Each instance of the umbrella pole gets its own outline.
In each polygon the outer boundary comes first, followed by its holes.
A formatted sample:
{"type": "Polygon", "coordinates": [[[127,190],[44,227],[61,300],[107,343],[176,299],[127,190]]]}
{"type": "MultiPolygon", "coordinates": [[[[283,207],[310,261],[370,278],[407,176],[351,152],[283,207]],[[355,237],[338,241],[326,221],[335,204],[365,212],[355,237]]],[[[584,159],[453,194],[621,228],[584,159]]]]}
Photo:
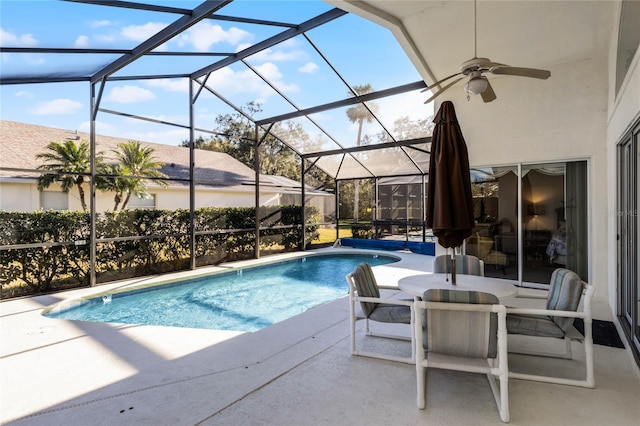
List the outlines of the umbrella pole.
{"type": "MultiPolygon", "coordinates": [[[[445,267],[445,281],[448,282],[449,282],[449,275],[448,268],[445,267]]],[[[444,249],[446,250],[446,255],[448,255],[449,254],[448,249],[449,248],[444,249]]]]}
{"type": "Polygon", "coordinates": [[[456,285],[456,264],[455,247],[452,252],[451,261],[451,266],[452,264],[451,271],[452,281],[452,285],[456,285]]]}

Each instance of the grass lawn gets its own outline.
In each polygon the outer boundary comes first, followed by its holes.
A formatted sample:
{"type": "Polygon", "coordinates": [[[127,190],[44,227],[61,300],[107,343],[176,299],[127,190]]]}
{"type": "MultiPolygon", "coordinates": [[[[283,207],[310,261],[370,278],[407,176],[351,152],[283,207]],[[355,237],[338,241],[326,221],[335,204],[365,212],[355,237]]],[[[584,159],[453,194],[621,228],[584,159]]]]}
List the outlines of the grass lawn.
{"type": "MultiPolygon", "coordinates": [[[[328,228],[322,228],[317,230],[320,238],[313,240],[312,244],[332,244],[336,239],[336,230],[328,228]]],[[[348,238],[352,236],[352,233],[350,228],[346,229],[339,229],[339,233],[338,238],[348,238]]]]}

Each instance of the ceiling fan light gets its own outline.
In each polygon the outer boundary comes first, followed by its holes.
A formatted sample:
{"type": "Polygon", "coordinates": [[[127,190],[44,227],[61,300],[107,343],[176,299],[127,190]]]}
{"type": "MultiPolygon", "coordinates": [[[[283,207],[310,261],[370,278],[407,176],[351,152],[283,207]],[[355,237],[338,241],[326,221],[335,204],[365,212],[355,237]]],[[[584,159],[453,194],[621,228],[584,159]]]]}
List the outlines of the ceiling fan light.
{"type": "Polygon", "coordinates": [[[488,83],[485,77],[473,77],[464,85],[465,91],[469,92],[475,95],[479,94],[485,91],[488,87],[488,83]]]}

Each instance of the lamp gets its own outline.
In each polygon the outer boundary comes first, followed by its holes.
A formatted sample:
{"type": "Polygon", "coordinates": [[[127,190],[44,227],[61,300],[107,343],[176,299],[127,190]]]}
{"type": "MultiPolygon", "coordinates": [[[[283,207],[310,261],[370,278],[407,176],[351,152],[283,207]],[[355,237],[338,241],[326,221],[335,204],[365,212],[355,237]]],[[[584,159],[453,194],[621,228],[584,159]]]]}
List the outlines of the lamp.
{"type": "Polygon", "coordinates": [[[530,216],[538,216],[545,215],[546,213],[546,206],[544,205],[529,204],[527,208],[527,214],[530,216]]]}
{"type": "Polygon", "coordinates": [[[464,87],[467,93],[471,93],[475,95],[479,94],[483,92],[487,89],[488,85],[488,81],[487,81],[486,77],[482,76],[480,72],[475,71],[471,75],[471,77],[464,87]]]}
{"type": "Polygon", "coordinates": [[[538,227],[538,217],[540,216],[544,216],[546,213],[546,207],[543,203],[543,205],[529,204],[527,207],[527,213],[529,216],[533,216],[535,220],[535,228],[537,231],[538,227]]]}

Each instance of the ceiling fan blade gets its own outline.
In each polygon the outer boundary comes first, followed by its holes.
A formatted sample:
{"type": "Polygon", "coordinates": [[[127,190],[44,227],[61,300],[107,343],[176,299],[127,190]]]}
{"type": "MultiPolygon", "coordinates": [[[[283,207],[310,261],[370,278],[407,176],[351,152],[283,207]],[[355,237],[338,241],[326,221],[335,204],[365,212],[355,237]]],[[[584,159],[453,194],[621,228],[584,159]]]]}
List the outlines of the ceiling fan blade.
{"type": "Polygon", "coordinates": [[[421,90],[421,93],[431,89],[440,85],[444,82],[454,77],[463,74],[460,72],[458,72],[438,81],[427,87],[421,90]]]}
{"type": "Polygon", "coordinates": [[[484,102],[486,103],[491,102],[497,98],[495,93],[489,81],[487,79],[487,87],[482,93],[481,91],[481,96],[484,102]]]}
{"type": "Polygon", "coordinates": [[[550,71],[538,69],[525,68],[506,66],[504,67],[496,67],[489,70],[490,73],[498,75],[509,75],[527,77],[541,79],[545,79],[549,78],[551,74],[550,71]]]}
{"type": "Polygon", "coordinates": [[[423,103],[427,104],[433,100],[442,93],[455,84],[461,80],[465,78],[466,77],[461,77],[443,87],[442,89],[435,93],[428,99],[423,103]]]}
{"type": "Polygon", "coordinates": [[[488,63],[484,63],[480,64],[480,67],[484,69],[484,68],[489,69],[499,67],[509,67],[509,65],[493,62],[486,62],[488,63]]]}

